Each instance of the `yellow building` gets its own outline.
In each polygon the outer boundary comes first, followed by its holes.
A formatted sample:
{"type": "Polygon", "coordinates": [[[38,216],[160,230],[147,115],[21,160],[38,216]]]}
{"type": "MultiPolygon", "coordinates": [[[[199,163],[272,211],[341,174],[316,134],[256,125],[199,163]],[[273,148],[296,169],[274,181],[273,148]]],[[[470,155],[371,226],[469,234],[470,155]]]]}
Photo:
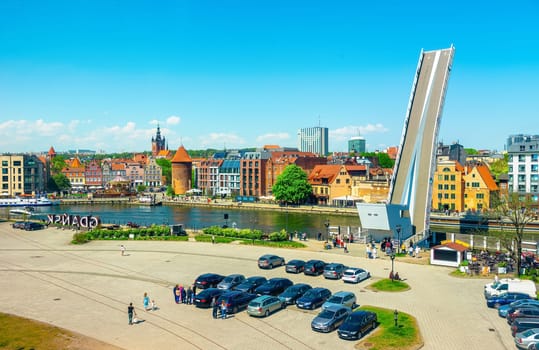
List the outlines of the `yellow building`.
{"type": "Polygon", "coordinates": [[[14,197],[25,194],[28,195],[35,195],[45,191],[44,176],[44,165],[39,158],[33,155],[0,155],[1,173],[0,183],[2,196],[14,197]]]}
{"type": "Polygon", "coordinates": [[[81,190],[85,188],[85,167],[78,158],[74,158],[74,159],[66,161],[67,166],[61,171],[67,178],[69,181],[73,190],[81,190]]]}
{"type": "Polygon", "coordinates": [[[313,193],[317,199],[318,204],[329,204],[334,198],[345,196],[350,196],[352,183],[351,177],[347,170],[345,165],[316,165],[309,175],[308,180],[312,187],[313,193]]]}
{"type": "Polygon", "coordinates": [[[499,189],[493,177],[490,172],[490,169],[484,163],[479,163],[472,167],[473,166],[465,167],[465,173],[463,177],[465,182],[464,207],[466,211],[481,212],[490,209],[492,204],[493,194],[499,192],[499,189]]]}
{"type": "Polygon", "coordinates": [[[442,160],[437,163],[436,169],[433,180],[432,189],[432,209],[442,211],[455,211],[462,212],[464,209],[464,186],[465,182],[463,177],[464,173],[464,169],[462,165],[456,161],[442,160]]]}

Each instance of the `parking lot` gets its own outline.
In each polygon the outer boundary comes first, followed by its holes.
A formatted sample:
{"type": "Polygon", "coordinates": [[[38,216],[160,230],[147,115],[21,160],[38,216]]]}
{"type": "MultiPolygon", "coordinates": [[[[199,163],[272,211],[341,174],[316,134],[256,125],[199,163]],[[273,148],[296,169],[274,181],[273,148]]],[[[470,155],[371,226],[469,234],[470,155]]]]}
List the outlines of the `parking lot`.
{"type": "Polygon", "coordinates": [[[52,228],[38,231],[13,230],[8,223],[0,223],[0,304],[2,311],[51,323],[126,349],[326,349],[330,348],[353,349],[356,342],[341,341],[335,332],[324,334],[313,332],[309,324],[318,311],[307,311],[291,306],[266,318],[252,318],[243,311],[226,320],[213,320],[210,310],[175,304],[172,289],[175,284],[189,285],[202,273],[213,272],[225,275],[242,272],[245,276],[286,277],[297,283],[302,282],[315,287],[327,287],[333,292],[344,290],[355,292],[359,304],[368,304],[407,312],[416,317],[427,349],[461,349],[468,348],[513,349],[514,344],[506,321],[498,316],[495,310],[487,309],[482,292],[485,280],[452,278],[447,268],[395,262],[395,269],[413,289],[402,293],[377,293],[364,288],[374,280],[388,276],[391,265],[390,259],[366,260],[362,245],[351,245],[349,255],[337,250],[307,250],[272,249],[231,244],[218,244],[189,242],[99,241],[79,246],[69,245],[72,232],[52,228]],[[356,285],[311,276],[287,274],[282,267],[261,271],[257,266],[257,257],[267,253],[275,253],[287,259],[317,259],[366,268],[374,277],[356,285]],[[127,305],[133,301],[139,315],[145,322],[132,326],[127,326],[127,305]],[[158,310],[146,312],[141,309],[144,291],[157,302],[158,310]],[[123,242],[127,248],[127,256],[121,256],[119,246],[123,242]]]}

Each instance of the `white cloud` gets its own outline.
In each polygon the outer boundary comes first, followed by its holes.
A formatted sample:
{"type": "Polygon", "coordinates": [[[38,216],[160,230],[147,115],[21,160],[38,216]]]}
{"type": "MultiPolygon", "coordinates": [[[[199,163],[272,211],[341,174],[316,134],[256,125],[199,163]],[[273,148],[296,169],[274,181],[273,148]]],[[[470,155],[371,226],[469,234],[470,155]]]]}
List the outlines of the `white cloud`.
{"type": "Polygon", "coordinates": [[[169,116],[166,120],[166,124],[171,125],[176,125],[180,123],[181,119],[180,117],[176,116],[169,116]]]}
{"type": "Polygon", "coordinates": [[[347,140],[351,137],[361,135],[359,136],[363,136],[368,134],[381,133],[385,133],[389,131],[383,124],[379,123],[375,124],[368,124],[364,126],[347,126],[333,130],[329,130],[330,137],[337,141],[342,141],[347,140]]]}
{"type": "Polygon", "coordinates": [[[213,148],[220,149],[224,147],[228,148],[232,148],[241,147],[245,145],[245,140],[242,138],[234,134],[220,133],[211,133],[204,136],[199,137],[199,145],[195,145],[194,148],[195,149],[213,148]]]}
{"type": "Polygon", "coordinates": [[[288,140],[290,139],[290,135],[288,133],[284,132],[280,132],[278,133],[268,133],[257,137],[256,140],[258,143],[271,142],[275,142],[283,140],[288,140]]]}

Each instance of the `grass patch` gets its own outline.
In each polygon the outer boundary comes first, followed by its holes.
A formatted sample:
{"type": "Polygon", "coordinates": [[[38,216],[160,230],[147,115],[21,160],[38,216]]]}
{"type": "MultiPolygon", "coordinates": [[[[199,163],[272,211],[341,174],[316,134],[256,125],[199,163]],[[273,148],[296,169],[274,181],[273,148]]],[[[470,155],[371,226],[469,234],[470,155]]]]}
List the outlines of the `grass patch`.
{"type": "Polygon", "coordinates": [[[379,324],[376,331],[365,340],[361,341],[356,348],[361,349],[367,348],[371,350],[402,349],[407,350],[418,349],[424,344],[416,321],[414,317],[403,312],[398,312],[398,325],[395,327],[394,316],[394,310],[363,305],[360,309],[371,311],[377,314],[379,324]],[[369,343],[368,347],[365,343],[369,343]]]}
{"type": "Polygon", "coordinates": [[[65,330],[49,325],[35,321],[11,315],[0,313],[0,349],[35,349],[46,350],[65,349],[70,348],[72,334],[65,330]]]}
{"type": "Polygon", "coordinates": [[[305,248],[306,246],[305,244],[295,241],[277,241],[255,240],[244,240],[240,243],[246,245],[252,245],[269,247],[282,248],[305,248]]]}
{"type": "MultiPolygon", "coordinates": [[[[194,236],[194,237],[197,242],[211,242],[211,235],[199,234],[197,235],[194,236]]],[[[225,237],[219,236],[215,236],[215,242],[218,243],[229,243],[236,240],[235,238],[225,237]]]]}
{"type": "Polygon", "coordinates": [[[410,288],[408,284],[402,281],[387,279],[382,279],[368,286],[371,289],[376,291],[393,292],[399,292],[409,290],[410,288]]]}

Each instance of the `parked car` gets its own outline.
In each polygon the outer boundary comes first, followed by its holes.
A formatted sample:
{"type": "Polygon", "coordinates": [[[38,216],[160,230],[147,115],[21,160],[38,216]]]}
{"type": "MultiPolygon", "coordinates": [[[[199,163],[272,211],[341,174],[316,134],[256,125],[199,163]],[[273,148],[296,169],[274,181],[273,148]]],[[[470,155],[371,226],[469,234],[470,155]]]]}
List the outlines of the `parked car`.
{"type": "Polygon", "coordinates": [[[347,307],[340,305],[332,305],[324,310],[320,313],[312,320],[311,325],[312,330],[322,332],[330,332],[339,327],[344,321],[351,313],[351,309],[347,307]]]}
{"type": "Polygon", "coordinates": [[[512,323],[511,328],[511,332],[513,337],[515,337],[517,333],[520,333],[525,331],[529,329],[539,328],[539,319],[537,318],[518,318],[512,323]]]}
{"type": "Polygon", "coordinates": [[[340,263],[331,263],[326,265],[325,265],[324,269],[323,274],[326,279],[340,279],[342,276],[347,267],[340,263]]]}
{"type": "Polygon", "coordinates": [[[265,296],[260,296],[254,299],[248,304],[247,309],[247,313],[251,316],[267,316],[275,311],[280,310],[286,308],[286,302],[274,296],[263,295],[265,296]]]}
{"type": "Polygon", "coordinates": [[[498,308],[498,315],[501,317],[506,318],[508,313],[509,313],[513,312],[515,308],[522,307],[538,307],[539,309],[539,301],[534,299],[522,299],[513,302],[509,304],[503,305],[498,308]]]}
{"type": "Polygon", "coordinates": [[[212,273],[206,273],[197,277],[195,281],[195,285],[200,289],[204,289],[212,287],[217,287],[217,284],[225,277],[223,276],[218,274],[212,273]]]}
{"type": "Polygon", "coordinates": [[[277,296],[289,287],[293,285],[293,282],[286,278],[271,278],[265,283],[261,285],[254,290],[257,295],[270,295],[277,296]]]}
{"type": "Polygon", "coordinates": [[[267,281],[266,277],[260,276],[253,276],[246,279],[241,283],[234,288],[234,290],[242,291],[243,292],[254,293],[255,289],[259,286],[263,284],[267,281]]]}
{"type": "Polygon", "coordinates": [[[228,276],[227,276],[221,280],[222,281],[218,283],[217,288],[221,289],[230,290],[235,289],[233,288],[241,283],[245,280],[245,276],[241,274],[233,274],[228,276]]]}
{"type": "Polygon", "coordinates": [[[288,304],[295,304],[296,300],[300,297],[308,290],[312,288],[310,285],[301,283],[300,284],[296,284],[289,287],[282,293],[279,296],[279,298],[288,304]]]}
{"type": "Polygon", "coordinates": [[[44,229],[45,226],[43,224],[35,222],[26,222],[24,226],[24,230],[31,231],[35,230],[39,230],[44,229]]]}
{"type": "Polygon", "coordinates": [[[529,294],[519,293],[508,292],[502,294],[498,296],[494,296],[487,299],[487,306],[491,308],[497,308],[502,305],[508,304],[514,301],[522,299],[529,299],[529,294]]]}
{"type": "Polygon", "coordinates": [[[318,287],[310,289],[304,294],[296,300],[297,307],[304,309],[314,309],[322,305],[331,295],[330,289],[318,287]]]}
{"type": "Polygon", "coordinates": [[[325,309],[333,305],[340,305],[348,307],[352,309],[356,306],[356,297],[354,293],[345,291],[339,291],[331,296],[322,306],[322,309],[325,309]]]}
{"type": "Polygon", "coordinates": [[[226,291],[216,288],[208,288],[195,295],[194,299],[194,303],[196,307],[203,308],[207,308],[211,306],[214,297],[218,297],[226,291]]]}
{"type": "Polygon", "coordinates": [[[245,308],[250,302],[252,300],[257,297],[254,294],[237,291],[227,291],[220,296],[217,301],[218,305],[221,305],[222,301],[224,300],[227,307],[227,313],[237,313],[241,309],[245,308]]]}
{"type": "Polygon", "coordinates": [[[539,328],[532,328],[519,333],[515,334],[514,341],[516,346],[520,349],[532,349],[536,347],[535,344],[539,344],[539,328]]]}
{"type": "Polygon", "coordinates": [[[258,260],[258,264],[259,268],[265,269],[270,268],[268,269],[272,269],[277,266],[281,266],[285,265],[285,259],[282,257],[275,255],[268,254],[261,256],[258,260]]]}
{"type": "Polygon", "coordinates": [[[500,295],[507,292],[518,293],[524,293],[529,295],[529,298],[536,298],[536,294],[537,292],[535,283],[530,280],[508,279],[497,283],[487,284],[484,290],[484,294],[487,299],[490,297],[500,295]]]}
{"type": "Polygon", "coordinates": [[[288,273],[299,273],[304,271],[305,265],[305,261],[296,259],[295,259],[288,262],[285,267],[285,271],[288,273]]]}
{"type": "Polygon", "coordinates": [[[17,221],[12,224],[12,227],[15,229],[24,229],[26,222],[22,221],[17,221]]]}
{"type": "Polygon", "coordinates": [[[348,340],[353,340],[360,339],[363,335],[376,328],[377,324],[377,314],[373,312],[369,311],[362,310],[358,310],[350,314],[346,319],[341,325],[338,330],[338,334],[340,338],[348,340]]]}
{"type": "Polygon", "coordinates": [[[305,265],[304,270],[304,274],[307,275],[316,275],[316,276],[321,274],[324,272],[324,268],[326,264],[326,263],[320,260],[309,260],[305,265]]]}
{"type": "Polygon", "coordinates": [[[360,268],[348,268],[343,272],[342,279],[344,282],[353,283],[358,283],[366,279],[370,278],[370,272],[360,268]]]}
{"type": "Polygon", "coordinates": [[[539,318],[539,308],[533,307],[518,307],[520,308],[516,308],[513,312],[507,314],[506,318],[508,323],[509,324],[513,324],[512,323],[515,319],[524,317],[529,318],[539,318]]]}

